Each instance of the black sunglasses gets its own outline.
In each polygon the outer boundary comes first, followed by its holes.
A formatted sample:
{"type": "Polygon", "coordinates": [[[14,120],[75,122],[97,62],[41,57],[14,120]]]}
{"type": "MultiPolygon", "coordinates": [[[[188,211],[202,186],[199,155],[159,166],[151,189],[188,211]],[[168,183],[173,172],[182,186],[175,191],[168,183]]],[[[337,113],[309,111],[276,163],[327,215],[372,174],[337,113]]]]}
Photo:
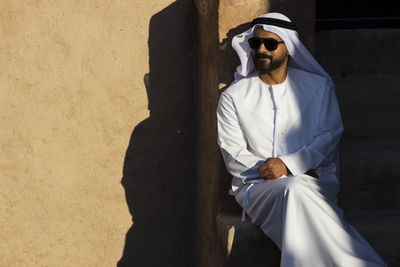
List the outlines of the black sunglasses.
{"type": "Polygon", "coordinates": [[[276,50],[279,44],[284,43],[283,41],[277,41],[276,39],[270,38],[263,38],[253,37],[247,40],[251,49],[258,49],[261,45],[261,43],[263,43],[266,49],[270,51],[272,51],[276,50]]]}

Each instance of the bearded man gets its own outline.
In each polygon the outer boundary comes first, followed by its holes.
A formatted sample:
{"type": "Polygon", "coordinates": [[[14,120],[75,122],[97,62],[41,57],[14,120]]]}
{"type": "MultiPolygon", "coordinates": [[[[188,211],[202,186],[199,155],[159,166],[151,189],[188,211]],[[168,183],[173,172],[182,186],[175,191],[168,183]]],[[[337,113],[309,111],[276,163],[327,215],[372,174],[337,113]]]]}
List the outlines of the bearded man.
{"type": "Polygon", "coordinates": [[[302,44],[296,31],[296,25],[285,16],[278,13],[268,13],[253,20],[251,28],[233,38],[232,45],[240,58],[241,64],[237,69],[234,82],[221,94],[217,112],[218,122],[218,141],[227,169],[233,176],[231,193],[243,208],[242,221],[246,213],[281,250],[281,266],[302,266],[306,267],[323,266],[387,266],[360,234],[350,225],[344,221],[342,211],[337,205],[336,195],[339,187],[338,172],[338,154],[337,147],[343,131],[340,113],[332,80],[302,44]]]}

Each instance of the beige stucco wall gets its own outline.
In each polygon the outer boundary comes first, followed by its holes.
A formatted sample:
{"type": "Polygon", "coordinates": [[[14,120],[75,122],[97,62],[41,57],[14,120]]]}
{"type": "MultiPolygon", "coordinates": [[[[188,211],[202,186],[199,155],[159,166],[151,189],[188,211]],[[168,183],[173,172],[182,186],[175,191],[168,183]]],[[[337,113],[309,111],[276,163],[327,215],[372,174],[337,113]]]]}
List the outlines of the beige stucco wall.
{"type": "Polygon", "coordinates": [[[0,147],[1,151],[0,172],[0,266],[114,266],[123,254],[125,235],[132,223],[121,182],[124,157],[133,128],[149,115],[146,90],[143,80],[144,75],[149,72],[147,43],[150,17],[174,1],[168,0],[114,1],[44,1],[4,0],[0,3],[0,147]]]}

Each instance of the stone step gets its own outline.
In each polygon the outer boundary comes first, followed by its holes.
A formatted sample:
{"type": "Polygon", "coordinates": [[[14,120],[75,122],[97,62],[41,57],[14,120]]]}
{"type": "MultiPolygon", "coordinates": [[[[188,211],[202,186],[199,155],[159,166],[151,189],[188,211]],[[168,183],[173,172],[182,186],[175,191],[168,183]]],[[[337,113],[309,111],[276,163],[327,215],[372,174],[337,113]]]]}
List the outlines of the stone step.
{"type": "Polygon", "coordinates": [[[226,254],[226,267],[241,267],[250,266],[254,267],[263,266],[279,266],[280,260],[280,251],[276,245],[268,238],[265,235],[257,226],[250,222],[248,218],[247,218],[246,222],[241,222],[241,218],[239,215],[225,214],[217,214],[217,223],[218,237],[221,242],[222,247],[226,254]]]}
{"type": "MultiPolygon", "coordinates": [[[[260,229],[248,220],[242,224],[240,215],[224,214],[218,214],[217,219],[217,227],[220,242],[226,254],[226,262],[228,267],[245,267],[250,266],[254,267],[263,266],[279,266],[280,260],[280,251],[270,239],[266,237],[260,229]]],[[[348,212],[345,216],[346,220],[352,224],[368,241],[389,266],[400,266],[400,241],[400,210],[382,210],[380,211],[360,211],[348,212]]]]}
{"type": "Polygon", "coordinates": [[[391,141],[374,141],[350,143],[344,143],[340,145],[340,191],[338,195],[339,205],[346,211],[360,209],[400,209],[400,173],[397,168],[400,161],[400,141],[393,140],[391,141]]]}

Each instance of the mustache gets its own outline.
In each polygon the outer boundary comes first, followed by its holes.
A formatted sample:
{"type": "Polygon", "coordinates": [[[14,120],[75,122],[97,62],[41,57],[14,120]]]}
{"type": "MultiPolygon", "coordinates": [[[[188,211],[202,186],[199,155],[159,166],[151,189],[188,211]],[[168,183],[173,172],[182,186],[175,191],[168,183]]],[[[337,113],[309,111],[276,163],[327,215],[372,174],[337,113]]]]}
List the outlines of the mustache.
{"type": "Polygon", "coordinates": [[[260,53],[256,53],[254,56],[256,57],[254,58],[267,58],[271,60],[273,59],[273,57],[269,55],[260,53]]]}

